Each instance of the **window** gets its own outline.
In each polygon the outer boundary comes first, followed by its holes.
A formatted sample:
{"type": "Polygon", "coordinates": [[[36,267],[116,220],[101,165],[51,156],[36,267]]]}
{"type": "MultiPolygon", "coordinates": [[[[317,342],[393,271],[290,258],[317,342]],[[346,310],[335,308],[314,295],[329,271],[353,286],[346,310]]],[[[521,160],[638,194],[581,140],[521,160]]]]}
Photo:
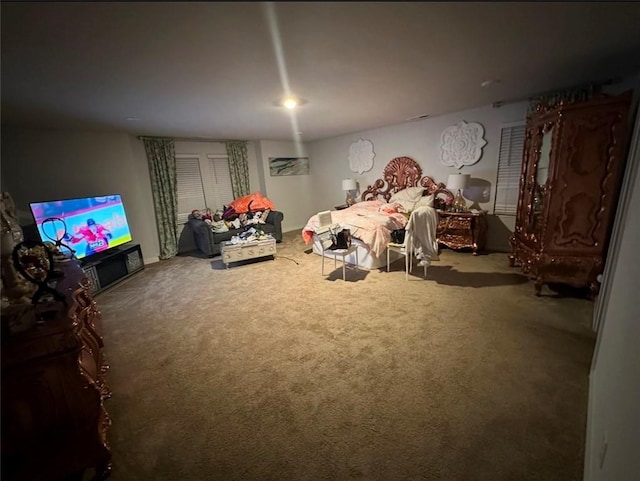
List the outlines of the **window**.
{"type": "Polygon", "coordinates": [[[218,154],[176,154],[177,181],[178,213],[177,219],[179,225],[187,222],[189,214],[195,209],[201,210],[208,207],[213,211],[220,209],[233,200],[230,171],[227,155],[218,154]]]}
{"type": "Polygon", "coordinates": [[[502,127],[501,134],[500,147],[498,163],[498,170],[496,186],[496,193],[494,209],[494,214],[511,215],[515,215],[517,207],[521,171],[523,156],[525,132],[526,128],[523,122],[502,127]]]}
{"type": "Polygon", "coordinates": [[[217,155],[207,154],[209,183],[212,188],[212,193],[206,196],[207,202],[207,206],[214,210],[223,208],[223,206],[228,204],[234,199],[231,181],[231,176],[228,158],[226,155],[217,155]]]}
{"type": "Polygon", "coordinates": [[[183,224],[187,222],[189,213],[195,209],[201,209],[205,207],[204,189],[201,176],[199,158],[196,156],[191,157],[187,156],[176,155],[177,183],[177,203],[178,213],[177,218],[178,224],[183,224]]]}

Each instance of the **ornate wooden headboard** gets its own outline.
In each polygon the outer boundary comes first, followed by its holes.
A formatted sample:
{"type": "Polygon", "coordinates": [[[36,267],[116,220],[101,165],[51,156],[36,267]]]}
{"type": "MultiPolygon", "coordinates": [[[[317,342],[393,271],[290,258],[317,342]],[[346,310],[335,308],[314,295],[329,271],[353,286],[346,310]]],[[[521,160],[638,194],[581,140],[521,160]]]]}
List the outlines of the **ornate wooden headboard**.
{"type": "Polygon", "coordinates": [[[393,159],[384,167],[382,179],[378,179],[363,192],[361,196],[361,201],[374,200],[382,197],[388,202],[393,194],[408,187],[423,186],[427,192],[426,195],[432,194],[436,197],[444,197],[453,200],[454,196],[446,187],[444,183],[436,183],[433,178],[426,176],[422,177],[422,169],[416,161],[408,157],[398,157],[393,159]]]}

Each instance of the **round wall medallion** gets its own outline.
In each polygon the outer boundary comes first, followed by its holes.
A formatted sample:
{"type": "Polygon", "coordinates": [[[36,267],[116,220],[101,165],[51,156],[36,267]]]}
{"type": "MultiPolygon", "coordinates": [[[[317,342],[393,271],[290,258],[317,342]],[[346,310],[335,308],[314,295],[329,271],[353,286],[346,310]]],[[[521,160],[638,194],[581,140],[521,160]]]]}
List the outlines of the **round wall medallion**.
{"type": "Polygon", "coordinates": [[[349,150],[349,163],[351,171],[361,174],[372,169],[375,155],[372,142],[361,138],[356,142],[352,143],[349,150]]]}
{"type": "Polygon", "coordinates": [[[441,138],[441,162],[446,166],[453,166],[460,168],[466,165],[470,165],[474,164],[481,158],[482,152],[482,148],[487,142],[483,139],[484,129],[481,124],[474,122],[468,123],[462,120],[459,124],[449,127],[443,131],[441,138]]]}

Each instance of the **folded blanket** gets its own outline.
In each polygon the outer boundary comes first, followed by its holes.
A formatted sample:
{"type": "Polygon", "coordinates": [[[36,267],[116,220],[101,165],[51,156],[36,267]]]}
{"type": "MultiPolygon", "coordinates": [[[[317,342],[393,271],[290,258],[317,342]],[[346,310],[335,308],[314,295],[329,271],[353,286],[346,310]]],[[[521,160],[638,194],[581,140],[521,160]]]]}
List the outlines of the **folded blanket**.
{"type": "Polygon", "coordinates": [[[436,210],[432,207],[420,207],[412,211],[409,221],[406,228],[406,244],[413,243],[413,250],[416,256],[420,260],[419,265],[430,265],[432,260],[438,260],[438,245],[436,235],[436,231],[438,223],[438,215],[436,210]]]}

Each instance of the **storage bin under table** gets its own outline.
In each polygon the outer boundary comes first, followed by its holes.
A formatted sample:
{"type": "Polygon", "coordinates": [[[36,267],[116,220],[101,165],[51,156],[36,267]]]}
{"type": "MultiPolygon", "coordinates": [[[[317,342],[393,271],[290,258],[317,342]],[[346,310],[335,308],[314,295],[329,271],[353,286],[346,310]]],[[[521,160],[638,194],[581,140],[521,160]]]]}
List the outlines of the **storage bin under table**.
{"type": "Polygon", "coordinates": [[[274,256],[275,260],[276,248],[276,241],[273,237],[268,239],[238,243],[223,242],[221,246],[221,252],[222,260],[226,268],[228,268],[230,263],[251,259],[269,256],[274,256]]]}

